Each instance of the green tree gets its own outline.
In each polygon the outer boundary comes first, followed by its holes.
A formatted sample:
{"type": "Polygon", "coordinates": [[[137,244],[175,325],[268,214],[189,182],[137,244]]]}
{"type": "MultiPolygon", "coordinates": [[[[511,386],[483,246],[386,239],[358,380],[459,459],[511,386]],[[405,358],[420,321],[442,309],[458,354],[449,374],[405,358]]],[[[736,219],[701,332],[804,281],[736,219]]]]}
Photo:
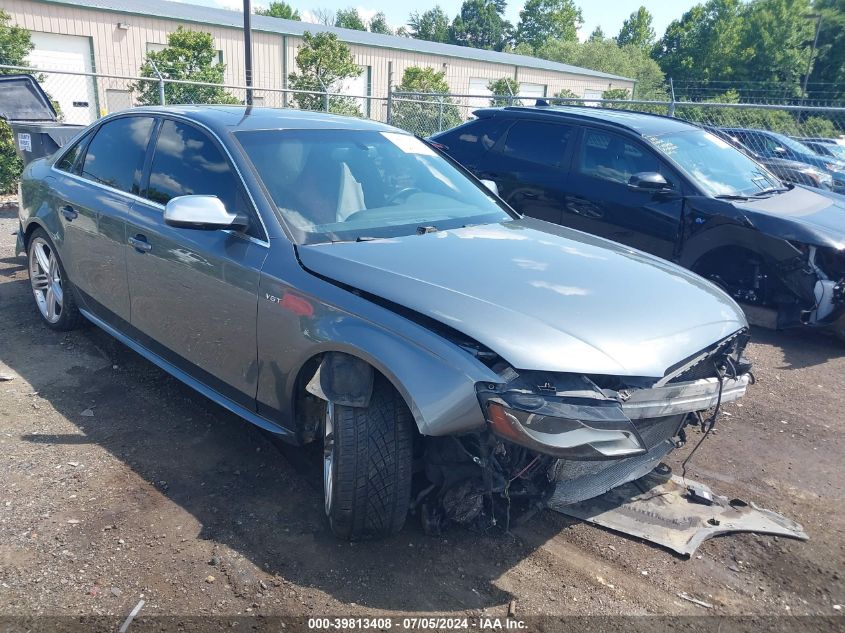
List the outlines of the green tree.
{"type": "Polygon", "coordinates": [[[369,22],[369,31],[374,33],[385,34],[393,34],[392,30],[389,26],[385,14],[382,12],[377,12],[369,22]]]}
{"type": "Polygon", "coordinates": [[[742,0],[709,0],[705,3],[695,6],[669,25],[664,35],[655,46],[653,55],[666,75],[676,80],[705,80],[733,77],[738,61],[738,54],[743,29],[742,0]]]}
{"type": "MultiPolygon", "coordinates": [[[[0,9],[0,64],[21,66],[25,64],[26,58],[33,48],[29,32],[25,29],[12,24],[10,15],[0,9]]],[[[23,168],[23,164],[16,154],[13,133],[8,123],[0,117],[0,193],[7,193],[14,190],[23,168]]],[[[0,69],[0,74],[12,74],[17,71],[0,69]]]]}
{"type": "Polygon", "coordinates": [[[845,99],[845,0],[816,0],[813,10],[822,16],[817,53],[813,63],[809,86],[811,98],[824,99],[845,99]]]}
{"type": "Polygon", "coordinates": [[[284,1],[272,1],[266,9],[262,8],[256,8],[254,13],[258,15],[273,17],[297,21],[301,21],[301,17],[300,12],[284,1]]]}
{"type": "MultiPolygon", "coordinates": [[[[291,88],[308,92],[294,94],[293,98],[299,108],[307,110],[326,110],[325,95],[318,93],[336,91],[344,79],[360,76],[361,70],[355,63],[348,45],[340,41],[334,33],[322,32],[315,34],[306,31],[303,36],[303,42],[296,55],[296,61],[299,72],[289,73],[289,84],[291,88]]],[[[353,98],[342,96],[331,96],[328,100],[328,110],[335,113],[361,116],[360,107],[353,98]]]]}
{"type": "MultiPolygon", "coordinates": [[[[141,77],[158,78],[157,70],[165,79],[192,81],[215,84],[222,84],[226,66],[221,63],[215,63],[218,55],[211,34],[197,31],[188,30],[181,26],[177,30],[169,34],[167,47],[159,51],[148,51],[139,73],[141,77]]],[[[207,86],[167,83],[164,88],[166,104],[236,104],[241,102],[221,86],[207,86]]],[[[138,103],[145,105],[160,105],[159,84],[154,81],[139,81],[131,85],[131,89],[137,93],[138,103]]]]}
{"type": "Polygon", "coordinates": [[[596,26],[592,33],[590,35],[587,41],[602,41],[607,39],[605,34],[601,26],[596,26]]]}
{"type": "Polygon", "coordinates": [[[450,28],[450,39],[452,43],[468,47],[501,51],[511,42],[513,29],[511,24],[503,18],[504,3],[493,0],[464,0],[459,15],[454,19],[450,28]]]}
{"type": "Polygon", "coordinates": [[[519,92],[519,84],[515,79],[508,77],[502,77],[502,78],[490,81],[487,87],[493,95],[490,106],[497,107],[505,106],[513,104],[518,105],[518,100],[509,99],[508,96],[516,96],[519,92]]]}
{"type": "Polygon", "coordinates": [[[649,55],[647,51],[632,45],[620,47],[613,38],[583,42],[567,42],[549,41],[538,50],[538,56],[542,58],[630,78],[636,80],[636,99],[666,99],[665,78],[660,66],[649,55]]]}
{"type": "MultiPolygon", "coordinates": [[[[459,108],[452,99],[446,96],[407,96],[395,101],[392,121],[393,125],[422,136],[426,136],[458,125],[462,121],[459,108]]],[[[396,89],[401,92],[437,93],[445,95],[451,91],[445,79],[445,71],[436,71],[432,68],[411,66],[405,69],[401,83],[396,89]]]]}
{"type": "Polygon", "coordinates": [[[812,10],[811,0],[754,0],[743,9],[744,27],[740,38],[735,78],[739,81],[749,81],[785,84],[796,96],[800,95],[801,79],[806,72],[814,30],[814,24],[806,17],[812,10]]]}
{"type": "Polygon", "coordinates": [[[630,99],[630,91],[625,88],[611,88],[602,92],[601,98],[607,100],[626,100],[630,99]]]}
{"type": "Polygon", "coordinates": [[[577,41],[577,29],[584,23],[580,8],[576,6],[573,0],[527,0],[524,7],[519,13],[520,19],[516,33],[516,41],[529,43],[535,50],[548,40],[553,39],[564,41],[577,41]]]}
{"type": "Polygon", "coordinates": [[[584,102],[580,100],[579,96],[571,90],[564,88],[554,95],[554,97],[560,99],[575,100],[577,101],[567,101],[562,104],[566,105],[584,105],[584,102]]]}
{"type": "Polygon", "coordinates": [[[348,7],[350,8],[338,10],[335,16],[334,26],[349,29],[363,31],[367,30],[365,22],[355,7],[348,7]]]}
{"type": "Polygon", "coordinates": [[[422,13],[414,12],[410,15],[408,22],[410,29],[411,36],[417,39],[446,43],[450,42],[450,34],[449,21],[448,17],[439,5],[431,9],[427,10],[422,13]]]}
{"type": "Polygon", "coordinates": [[[655,39],[655,32],[652,26],[653,19],[651,13],[642,5],[637,11],[632,13],[624,22],[620,31],[616,38],[617,43],[621,46],[632,45],[644,48],[650,48],[654,45],[655,39]]]}

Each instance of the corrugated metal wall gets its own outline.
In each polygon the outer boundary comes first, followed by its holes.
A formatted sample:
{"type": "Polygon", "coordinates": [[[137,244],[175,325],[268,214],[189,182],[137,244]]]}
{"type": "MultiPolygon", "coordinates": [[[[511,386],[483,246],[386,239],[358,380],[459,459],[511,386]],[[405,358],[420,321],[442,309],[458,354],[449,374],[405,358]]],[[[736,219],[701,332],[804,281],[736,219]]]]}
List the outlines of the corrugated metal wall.
{"type": "MultiPolygon", "coordinates": [[[[176,30],[180,23],[173,20],[20,0],[3,0],[3,7],[11,16],[14,23],[34,31],[91,37],[95,70],[104,74],[136,75],[144,60],[148,43],[165,44],[169,33],[176,30]],[[119,28],[118,23],[123,24],[129,28],[119,28]]],[[[610,87],[632,88],[632,82],[612,81],[586,76],[400,50],[358,45],[349,45],[359,66],[371,68],[371,89],[373,97],[386,97],[388,89],[388,66],[393,62],[393,80],[396,85],[401,82],[404,69],[410,66],[425,66],[444,71],[452,93],[468,93],[471,78],[495,79],[512,76],[520,81],[546,85],[546,95],[553,95],[566,87],[582,96],[585,88],[604,90],[610,87]]],[[[255,87],[284,88],[285,58],[287,54],[287,72],[294,71],[296,53],[303,40],[299,37],[254,31],[255,87]]],[[[193,23],[184,27],[211,33],[226,65],[226,84],[244,85],[242,32],[238,29],[193,23]]],[[[102,96],[106,89],[126,88],[125,83],[100,79],[97,92],[102,96]]]]}

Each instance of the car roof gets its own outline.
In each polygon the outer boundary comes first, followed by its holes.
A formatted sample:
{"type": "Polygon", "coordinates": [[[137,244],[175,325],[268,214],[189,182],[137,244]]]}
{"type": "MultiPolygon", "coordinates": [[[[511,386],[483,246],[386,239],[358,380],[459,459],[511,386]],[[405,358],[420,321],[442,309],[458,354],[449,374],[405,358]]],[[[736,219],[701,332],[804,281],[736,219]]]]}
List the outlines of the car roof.
{"type": "Polygon", "coordinates": [[[382,123],[356,117],[293,109],[230,105],[175,105],[173,106],[154,106],[133,108],[120,114],[170,114],[193,120],[219,132],[282,129],[336,129],[403,132],[382,123]]]}
{"type": "Polygon", "coordinates": [[[628,130],[643,136],[659,135],[670,132],[698,129],[697,125],[663,115],[634,111],[595,107],[562,105],[564,106],[517,106],[498,108],[483,108],[473,112],[478,118],[500,116],[514,116],[528,118],[574,120],[581,122],[593,122],[612,126],[628,130]]]}

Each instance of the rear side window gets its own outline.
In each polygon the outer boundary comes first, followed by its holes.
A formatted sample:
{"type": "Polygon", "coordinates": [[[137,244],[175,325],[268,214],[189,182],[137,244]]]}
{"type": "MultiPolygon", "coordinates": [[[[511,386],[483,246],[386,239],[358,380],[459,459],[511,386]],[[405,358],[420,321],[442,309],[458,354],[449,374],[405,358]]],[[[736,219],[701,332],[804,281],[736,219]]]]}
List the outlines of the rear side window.
{"type": "Polygon", "coordinates": [[[461,162],[480,159],[484,154],[494,146],[509,122],[498,118],[481,118],[467,123],[447,133],[436,138],[436,142],[447,146],[449,155],[461,162]]]}
{"type": "Polygon", "coordinates": [[[174,197],[186,195],[217,195],[230,213],[238,212],[237,195],[239,188],[229,165],[222,153],[206,134],[190,125],[171,120],[165,120],[160,129],[151,166],[147,198],[163,205],[174,197]]]}
{"type": "Polygon", "coordinates": [[[99,128],[87,149],[81,175],[90,180],[133,194],[138,193],[141,172],[154,121],[152,117],[122,117],[105,123],[99,128]]]}
{"type": "Polygon", "coordinates": [[[92,136],[90,131],[74,144],[63,156],[56,164],[56,168],[62,171],[73,173],[77,173],[76,164],[88,139],[92,136]]]}
{"type": "Polygon", "coordinates": [[[573,128],[568,125],[525,120],[519,120],[509,129],[502,153],[507,157],[548,166],[560,166],[563,162],[568,144],[572,136],[573,128]]]}

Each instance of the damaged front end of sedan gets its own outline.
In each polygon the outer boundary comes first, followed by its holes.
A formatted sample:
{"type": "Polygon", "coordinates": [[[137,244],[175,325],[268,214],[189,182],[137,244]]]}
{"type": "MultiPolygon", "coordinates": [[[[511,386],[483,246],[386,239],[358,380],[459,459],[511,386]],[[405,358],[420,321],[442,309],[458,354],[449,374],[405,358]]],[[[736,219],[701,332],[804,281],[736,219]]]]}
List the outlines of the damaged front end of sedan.
{"type": "Polygon", "coordinates": [[[478,397],[488,425],[482,430],[465,435],[426,438],[424,461],[427,485],[415,499],[426,530],[437,534],[450,524],[459,524],[485,532],[496,529],[505,531],[546,507],[559,508],[601,495],[614,488],[649,474],[674,449],[685,444],[687,425],[701,426],[705,438],[715,422],[720,405],[740,399],[753,378],[744,350],[749,338],[746,329],[671,367],[662,378],[617,377],[515,370],[509,366],[496,368],[503,382],[477,385],[478,397]]]}

